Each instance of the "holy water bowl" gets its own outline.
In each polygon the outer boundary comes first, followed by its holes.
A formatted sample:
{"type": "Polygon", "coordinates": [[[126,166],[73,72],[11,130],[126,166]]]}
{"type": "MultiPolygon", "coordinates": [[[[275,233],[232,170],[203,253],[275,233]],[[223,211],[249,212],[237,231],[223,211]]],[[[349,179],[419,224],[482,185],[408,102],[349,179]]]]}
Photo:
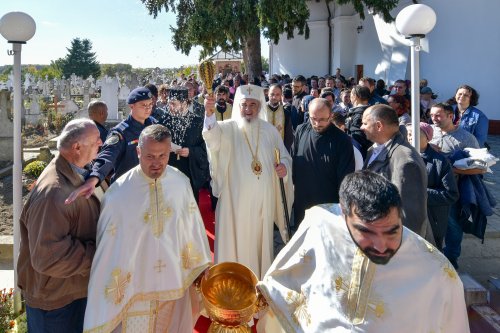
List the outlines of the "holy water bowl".
{"type": "Polygon", "coordinates": [[[256,289],[256,285],[258,281],[254,273],[248,268],[241,264],[233,262],[223,262],[215,265],[211,267],[201,280],[200,289],[202,297],[205,307],[212,322],[211,328],[208,332],[246,332],[248,327],[247,323],[252,319],[254,314],[259,310],[258,301],[259,297],[256,289]],[[232,326],[235,330],[230,330],[232,326]]]}

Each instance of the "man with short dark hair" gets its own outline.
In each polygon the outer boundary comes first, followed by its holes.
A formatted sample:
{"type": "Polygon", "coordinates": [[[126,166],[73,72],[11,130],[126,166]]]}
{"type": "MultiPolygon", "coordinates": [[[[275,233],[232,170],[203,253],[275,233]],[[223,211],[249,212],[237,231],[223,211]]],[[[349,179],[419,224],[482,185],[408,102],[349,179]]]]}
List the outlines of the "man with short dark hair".
{"type": "Polygon", "coordinates": [[[346,81],[346,78],[341,74],[341,70],[340,68],[336,68],[336,73],[332,76],[336,79],[340,79],[345,85],[346,81]]]}
{"type": "Polygon", "coordinates": [[[377,104],[366,109],[363,115],[361,129],[366,135],[367,139],[374,143],[368,152],[364,164],[364,169],[373,171],[384,176],[397,186],[403,200],[403,225],[419,235],[432,241],[430,226],[427,216],[427,175],[425,165],[418,151],[408,143],[399,130],[399,123],[396,111],[389,106],[382,104],[377,104]]]}
{"type": "Polygon", "coordinates": [[[405,80],[399,79],[400,80],[396,80],[393,87],[395,91],[395,94],[402,96],[403,96],[409,100],[411,100],[411,96],[410,95],[407,91],[407,85],[405,80]]]}
{"type": "Polygon", "coordinates": [[[453,123],[454,111],[452,106],[446,103],[439,103],[432,106],[430,114],[433,123],[433,137],[430,143],[436,147],[446,156],[450,156],[457,151],[466,148],[480,148],[477,139],[469,132],[460,127],[456,127],[453,123]]]}
{"type": "MultiPolygon", "coordinates": [[[[449,157],[466,148],[480,148],[476,137],[469,132],[460,127],[456,127],[453,123],[454,111],[452,106],[446,103],[437,103],[431,109],[430,114],[434,125],[432,125],[433,131],[433,135],[432,139],[429,143],[435,147],[446,156],[449,157]]],[[[463,236],[463,228],[460,219],[465,216],[468,221],[468,215],[462,213],[462,207],[459,199],[451,206],[448,218],[448,227],[446,232],[444,253],[456,269],[458,266],[458,259],[461,254],[461,244],[463,236]]],[[[459,191],[462,189],[460,185],[463,177],[458,175],[457,179],[459,191]]],[[[461,192],[459,196],[464,197],[470,193],[461,192]]],[[[457,169],[455,173],[461,173],[457,169]]],[[[478,183],[482,182],[478,178],[478,183]]]]}
{"type": "Polygon", "coordinates": [[[139,164],[120,177],[105,194],[97,231],[97,250],[92,266],[84,328],[86,332],[166,332],[191,333],[199,314],[199,300],[194,287],[195,281],[211,263],[211,256],[203,222],[191,190],[189,179],[178,170],[168,165],[171,141],[171,135],[168,129],[162,125],[157,124],[145,128],[140,135],[137,148],[139,164]]]}
{"type": "Polygon", "coordinates": [[[304,76],[300,75],[297,76],[293,78],[292,85],[293,97],[292,104],[299,112],[297,119],[297,125],[301,124],[302,123],[304,118],[304,114],[300,107],[301,103],[303,97],[307,95],[305,88],[307,82],[304,76]]]}
{"type": "Polygon", "coordinates": [[[454,269],[442,254],[429,243],[402,225],[404,197],[400,197],[397,188],[388,179],[369,171],[359,171],[346,176],[340,187],[340,205],[330,204],[319,205],[309,209],[298,231],[277,257],[261,282],[257,286],[270,306],[261,315],[256,328],[259,333],[305,332],[312,333],[335,332],[381,332],[390,333],[415,332],[469,333],[469,326],[462,282],[454,269]]]}
{"type": "Polygon", "coordinates": [[[268,94],[268,100],[266,104],[267,117],[267,121],[274,125],[280,134],[288,151],[290,151],[294,136],[293,131],[291,111],[291,104],[282,105],[282,87],[278,84],[272,84],[269,89],[268,94]]]}
{"type": "Polygon", "coordinates": [[[367,77],[362,77],[359,81],[359,85],[369,88],[370,92],[370,97],[369,102],[368,100],[369,105],[382,104],[387,104],[388,106],[388,102],[382,97],[378,95],[375,89],[376,87],[376,82],[373,78],[367,77]]]}
{"type": "Polygon", "coordinates": [[[28,327],[29,332],[39,333],[54,332],[81,332],[83,327],[84,313],[87,300],[87,288],[92,261],[95,251],[96,230],[100,209],[101,189],[87,199],[79,198],[70,206],[65,206],[64,201],[68,195],[84,182],[84,178],[88,173],[88,165],[95,158],[102,143],[99,132],[93,121],[86,119],[76,119],[69,122],[64,128],[58,139],[59,154],[48,165],[38,179],[23,209],[20,219],[20,249],[17,267],[18,283],[26,303],[28,327]]]}
{"type": "Polygon", "coordinates": [[[231,119],[232,109],[232,105],[227,102],[229,95],[229,89],[223,85],[218,85],[214,92],[216,99],[216,112],[215,112],[217,120],[220,121],[231,119]]]}
{"type": "Polygon", "coordinates": [[[370,93],[369,88],[358,85],[351,88],[350,95],[350,100],[353,106],[349,110],[347,114],[346,123],[346,130],[347,134],[351,136],[360,146],[360,151],[362,154],[363,158],[365,158],[367,153],[368,148],[372,145],[372,141],[367,138],[365,133],[361,130],[363,113],[369,106],[368,102],[370,97],[370,93]]]}

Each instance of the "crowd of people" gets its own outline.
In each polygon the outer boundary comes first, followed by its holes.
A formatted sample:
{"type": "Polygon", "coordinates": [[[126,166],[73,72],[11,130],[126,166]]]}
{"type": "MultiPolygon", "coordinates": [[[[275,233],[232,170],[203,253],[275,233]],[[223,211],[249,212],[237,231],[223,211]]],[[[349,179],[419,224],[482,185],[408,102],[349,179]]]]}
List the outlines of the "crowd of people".
{"type": "Polygon", "coordinates": [[[481,185],[481,171],[461,171],[452,167],[455,154],[466,148],[487,147],[488,119],[477,107],[479,95],[471,86],[460,85],[454,97],[442,104],[424,79],[421,83],[421,110],[410,110],[409,81],[397,80],[387,91],[385,82],[368,77],[346,79],[338,68],[334,76],[317,77],[278,75],[256,77],[250,80],[248,75],[230,74],[213,79],[211,94],[191,75],[157,87],[152,84],[134,89],[127,98],[130,116],[109,130],[105,127],[107,108],[102,100],[89,103],[89,119],[75,119],[66,125],[58,140],[59,153],[40,177],[21,215],[21,247],[17,270],[26,305],[30,332],[137,332],[154,331],[191,332],[202,307],[195,287],[212,260],[198,205],[201,188],[209,190],[215,215],[214,263],[237,262],[248,266],[260,280],[259,287],[270,307],[260,315],[258,332],[322,332],[326,329],[357,326],[366,331],[402,332],[401,324],[417,319],[422,331],[469,332],[462,285],[456,274],[463,232],[463,199],[468,188],[460,185],[473,177],[481,185]],[[420,112],[420,148],[411,146],[411,112],[420,112]],[[322,315],[327,307],[332,315],[322,315]],[[424,279],[425,284],[411,282],[424,279]]]}

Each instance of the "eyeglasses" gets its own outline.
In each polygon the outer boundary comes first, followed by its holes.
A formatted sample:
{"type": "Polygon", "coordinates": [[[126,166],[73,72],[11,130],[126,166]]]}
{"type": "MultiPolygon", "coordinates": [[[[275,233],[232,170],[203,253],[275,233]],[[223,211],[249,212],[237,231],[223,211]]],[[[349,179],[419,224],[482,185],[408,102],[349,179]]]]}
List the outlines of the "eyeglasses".
{"type": "Polygon", "coordinates": [[[316,118],[310,117],[311,122],[316,123],[326,123],[330,121],[330,118],[318,118],[320,119],[316,118]]]}

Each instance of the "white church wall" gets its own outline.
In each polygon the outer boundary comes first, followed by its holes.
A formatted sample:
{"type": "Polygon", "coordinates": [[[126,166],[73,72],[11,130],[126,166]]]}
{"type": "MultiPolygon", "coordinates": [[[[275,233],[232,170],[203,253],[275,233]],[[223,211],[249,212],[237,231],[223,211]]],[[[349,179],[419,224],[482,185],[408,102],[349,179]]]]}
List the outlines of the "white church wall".
{"type": "Polygon", "coordinates": [[[319,73],[323,74],[328,72],[328,25],[326,21],[317,21],[313,22],[309,22],[310,36],[307,40],[302,36],[296,34],[294,39],[288,40],[284,36],[277,45],[270,45],[270,73],[290,74],[292,77],[296,75],[301,74],[307,77],[319,73]]]}
{"type": "MultiPolygon", "coordinates": [[[[428,80],[431,88],[439,95],[438,100],[443,101],[454,95],[456,88],[461,84],[469,84],[480,93],[479,107],[491,120],[500,120],[500,110],[494,100],[496,85],[493,81],[500,76],[500,67],[497,63],[500,58],[500,21],[495,17],[500,11],[500,1],[478,0],[472,3],[468,0],[454,0],[451,6],[449,1],[435,0],[420,1],[433,8],[437,16],[437,24],[422,42],[423,49],[420,53],[420,77],[428,80]]],[[[332,6],[333,23],[332,38],[332,73],[336,67],[340,67],[344,76],[355,76],[355,65],[360,64],[364,65],[364,75],[383,79],[391,85],[398,78],[410,78],[409,63],[410,50],[408,41],[398,34],[393,23],[388,24],[366,12],[364,21],[347,6],[332,6]],[[362,25],[363,29],[357,34],[357,25],[362,25]]],[[[310,20],[311,38],[306,41],[302,35],[290,40],[282,38],[278,45],[272,45],[271,67],[273,72],[288,73],[292,75],[303,74],[307,76],[314,74],[324,75],[328,70],[328,13],[323,2],[311,2],[311,16],[310,20]]],[[[393,12],[394,17],[403,8],[409,5],[413,2],[404,0],[393,12]]]]}
{"type": "Polygon", "coordinates": [[[500,10],[500,1],[480,0],[472,2],[465,0],[454,0],[452,6],[446,1],[433,0],[422,2],[433,8],[437,16],[437,22],[435,28],[428,36],[430,53],[423,53],[420,58],[421,70],[421,78],[428,79],[429,85],[439,96],[438,100],[445,100],[454,95],[457,87],[461,84],[468,84],[477,90],[480,95],[478,108],[484,112],[490,120],[500,120],[500,111],[499,104],[496,99],[498,86],[496,82],[500,76],[500,67],[498,63],[500,58],[500,21],[497,17],[500,10]]]}
{"type": "MultiPolygon", "coordinates": [[[[500,120],[500,110],[494,100],[494,88],[493,79],[500,76],[500,67],[497,63],[500,58],[500,39],[497,35],[500,30],[500,21],[494,17],[500,10],[500,1],[479,0],[472,5],[468,0],[455,0],[452,7],[447,1],[431,0],[422,2],[433,8],[437,16],[436,26],[421,42],[423,49],[420,53],[420,78],[428,79],[429,85],[438,96],[438,101],[444,101],[454,95],[457,87],[461,84],[467,84],[475,88],[480,93],[479,107],[491,120],[500,120]]],[[[364,74],[377,79],[381,78],[391,85],[398,78],[410,79],[410,53],[409,42],[398,34],[393,23],[387,24],[379,18],[366,14],[366,19],[362,21],[363,29],[357,40],[356,63],[364,65],[364,74]]],[[[394,17],[403,8],[413,2],[403,0],[393,12],[394,17]]]]}

